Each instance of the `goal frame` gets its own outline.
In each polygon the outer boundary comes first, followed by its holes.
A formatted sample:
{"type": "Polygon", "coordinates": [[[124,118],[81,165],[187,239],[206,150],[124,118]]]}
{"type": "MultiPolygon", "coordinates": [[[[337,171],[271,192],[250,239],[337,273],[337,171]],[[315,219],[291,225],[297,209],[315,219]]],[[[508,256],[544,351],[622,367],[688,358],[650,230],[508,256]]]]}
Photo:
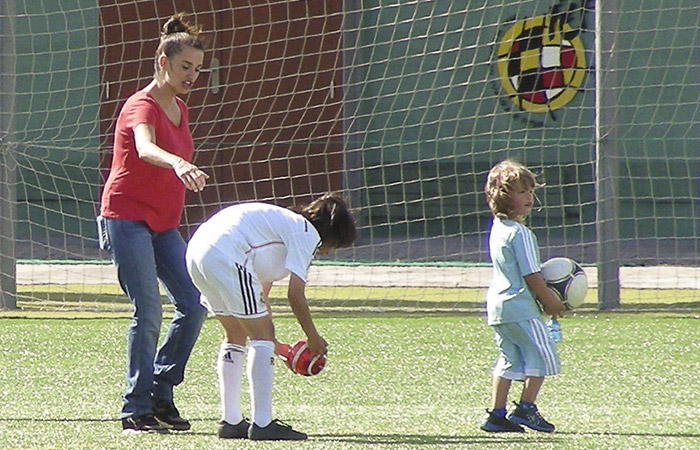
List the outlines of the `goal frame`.
{"type": "Polygon", "coordinates": [[[16,309],[16,267],[15,244],[16,167],[14,160],[14,99],[16,70],[15,30],[16,0],[4,0],[0,5],[0,185],[0,309],[16,309]]]}

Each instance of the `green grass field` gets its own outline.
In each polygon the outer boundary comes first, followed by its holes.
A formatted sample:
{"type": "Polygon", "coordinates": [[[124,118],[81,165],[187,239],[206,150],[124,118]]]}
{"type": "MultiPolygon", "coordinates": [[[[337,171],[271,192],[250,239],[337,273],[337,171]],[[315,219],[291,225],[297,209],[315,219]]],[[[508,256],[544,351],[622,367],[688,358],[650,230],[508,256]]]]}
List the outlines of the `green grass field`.
{"type": "MultiPolygon", "coordinates": [[[[560,347],[564,373],[546,381],[538,402],[543,415],[559,427],[555,434],[493,435],[480,431],[477,424],[489,403],[490,369],[495,353],[491,330],[485,325],[481,311],[429,314],[372,310],[334,312],[329,310],[317,315],[317,325],[330,343],[329,364],[319,377],[306,378],[291,374],[281,363],[277,365],[274,404],[275,415],[311,435],[306,443],[261,443],[220,441],[215,434],[219,408],[214,365],[220,334],[216,320],[207,321],[190,363],[185,383],[176,390],[176,401],[183,415],[194,421],[192,431],[162,436],[122,436],[118,419],[123,383],[126,315],[98,319],[84,315],[71,319],[71,314],[43,314],[0,318],[0,339],[4,350],[0,355],[0,448],[91,449],[206,449],[253,448],[358,449],[518,448],[522,447],[587,449],[700,448],[700,423],[696,415],[700,370],[700,309],[696,302],[680,306],[649,304],[637,302],[637,312],[598,313],[590,307],[562,320],[565,341],[560,347]]],[[[302,336],[294,319],[284,312],[276,318],[279,338],[290,341],[302,336]]],[[[516,399],[521,387],[515,384],[511,399],[516,399]]]]}

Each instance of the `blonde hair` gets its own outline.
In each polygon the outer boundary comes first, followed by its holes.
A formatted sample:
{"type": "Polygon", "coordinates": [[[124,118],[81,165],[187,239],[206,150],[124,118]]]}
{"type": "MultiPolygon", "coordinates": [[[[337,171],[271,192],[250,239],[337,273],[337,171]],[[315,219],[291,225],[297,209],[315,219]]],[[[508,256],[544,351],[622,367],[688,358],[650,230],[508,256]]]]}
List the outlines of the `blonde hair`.
{"type": "Polygon", "coordinates": [[[520,221],[524,220],[524,217],[512,217],[512,207],[510,195],[514,190],[521,188],[532,189],[544,186],[536,181],[536,177],[530,170],[520,163],[512,160],[504,160],[495,165],[489,172],[484,190],[489,207],[494,216],[503,219],[508,219],[520,221]]]}
{"type": "Polygon", "coordinates": [[[202,40],[200,39],[201,27],[191,24],[184,19],[186,14],[181,12],[172,16],[163,26],[161,32],[159,45],[156,51],[155,64],[155,71],[156,77],[160,76],[160,69],[159,60],[161,56],[172,57],[181,53],[185,47],[191,47],[197,50],[204,51],[205,46],[202,40]]]}

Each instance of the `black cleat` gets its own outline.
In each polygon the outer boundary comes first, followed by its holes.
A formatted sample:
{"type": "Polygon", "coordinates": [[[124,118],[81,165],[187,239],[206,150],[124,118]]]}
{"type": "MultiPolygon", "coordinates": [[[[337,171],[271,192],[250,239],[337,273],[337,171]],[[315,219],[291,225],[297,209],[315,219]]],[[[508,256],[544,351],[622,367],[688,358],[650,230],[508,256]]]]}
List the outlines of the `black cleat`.
{"type": "Polygon", "coordinates": [[[167,434],[168,430],[159,423],[152,414],[147,414],[137,417],[130,416],[122,419],[122,431],[124,434],[141,433],[150,433],[167,434]]]}
{"type": "Polygon", "coordinates": [[[177,431],[185,431],[191,428],[190,422],[180,416],[179,412],[173,403],[162,402],[155,399],[152,403],[153,414],[157,420],[161,423],[163,427],[177,431]]]}
{"type": "Polygon", "coordinates": [[[273,420],[270,424],[265,427],[260,427],[253,423],[248,430],[248,437],[252,440],[306,440],[308,436],[307,434],[293,430],[291,426],[279,420],[273,420]]]}
{"type": "Polygon", "coordinates": [[[223,420],[219,423],[218,428],[218,437],[222,439],[248,439],[248,431],[250,426],[250,422],[244,417],[239,423],[233,425],[223,420]]]}

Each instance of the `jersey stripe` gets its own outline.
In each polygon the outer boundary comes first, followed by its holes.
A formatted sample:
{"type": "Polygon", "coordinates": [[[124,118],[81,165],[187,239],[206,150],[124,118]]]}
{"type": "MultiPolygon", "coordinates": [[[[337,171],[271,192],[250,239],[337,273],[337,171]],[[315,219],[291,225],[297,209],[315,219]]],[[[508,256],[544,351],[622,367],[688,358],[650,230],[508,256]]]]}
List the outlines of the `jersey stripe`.
{"type": "Polygon", "coordinates": [[[523,236],[523,240],[525,247],[525,256],[528,262],[529,269],[535,272],[540,270],[536,248],[537,245],[534,240],[534,235],[527,227],[520,223],[516,223],[516,227],[519,233],[523,236]]]}

